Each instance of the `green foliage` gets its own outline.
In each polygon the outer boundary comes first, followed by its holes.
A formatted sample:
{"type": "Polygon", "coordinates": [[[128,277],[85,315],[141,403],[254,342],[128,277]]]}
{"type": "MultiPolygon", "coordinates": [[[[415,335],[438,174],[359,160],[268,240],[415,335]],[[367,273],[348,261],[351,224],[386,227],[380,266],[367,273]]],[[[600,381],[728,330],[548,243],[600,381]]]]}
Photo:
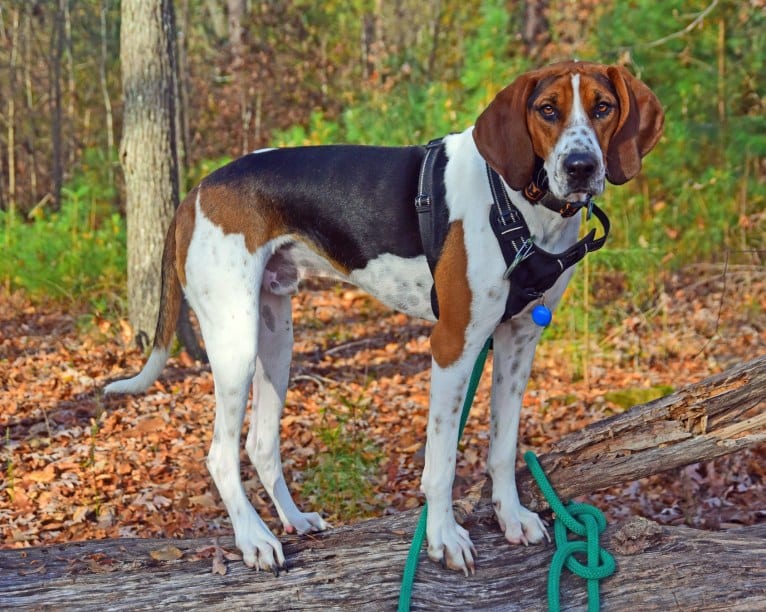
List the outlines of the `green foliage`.
{"type": "Polygon", "coordinates": [[[357,421],[369,404],[369,397],[361,397],[354,400],[339,396],[340,408],[325,408],[323,412],[323,425],[317,432],[325,448],[317,456],[314,462],[303,474],[302,494],[307,497],[313,506],[320,508],[330,516],[337,516],[346,519],[368,516],[378,510],[374,498],[374,484],[381,458],[379,450],[360,427],[357,421]]]}
{"type": "Polygon", "coordinates": [[[26,218],[0,210],[0,225],[2,233],[3,256],[0,260],[0,281],[9,290],[22,289],[33,297],[40,298],[46,296],[72,302],[85,298],[91,302],[95,309],[103,312],[111,310],[120,299],[125,280],[126,259],[125,248],[125,222],[113,209],[114,189],[104,175],[107,165],[98,151],[89,151],[79,173],[63,190],[61,211],[51,212],[41,206],[34,208],[26,218]]]}
{"type": "Polygon", "coordinates": [[[646,0],[629,2],[618,2],[601,18],[596,52],[603,62],[629,57],[635,70],[656,92],[666,110],[666,131],[658,148],[646,161],[642,179],[607,194],[607,204],[622,215],[619,240],[610,242],[612,247],[635,249],[648,244],[659,250],[661,259],[667,253],[676,265],[699,259],[719,258],[723,249],[764,249],[764,232],[735,233],[738,224],[766,207],[766,201],[759,176],[749,169],[766,156],[766,121],[758,88],[766,79],[766,17],[762,11],[736,0],[721,0],[707,16],[687,32],[687,26],[711,4],[705,0],[673,0],[660,4],[646,0]]]}
{"type": "MultiPolygon", "coordinates": [[[[419,65],[424,62],[415,62],[411,48],[387,59],[388,80],[385,87],[362,88],[337,119],[330,119],[321,112],[313,112],[308,128],[297,126],[273,133],[273,143],[278,146],[291,146],[335,142],[398,145],[426,142],[431,139],[470,126],[480,111],[508,80],[529,66],[528,60],[510,58],[497,51],[497,40],[506,40],[509,23],[504,1],[496,0],[483,0],[476,15],[463,14],[464,8],[454,7],[464,19],[463,26],[472,32],[462,44],[462,60],[454,71],[454,78],[430,78],[423,68],[412,70],[411,64],[419,65]]],[[[454,49],[443,48],[445,53],[455,53],[454,49]]]]}

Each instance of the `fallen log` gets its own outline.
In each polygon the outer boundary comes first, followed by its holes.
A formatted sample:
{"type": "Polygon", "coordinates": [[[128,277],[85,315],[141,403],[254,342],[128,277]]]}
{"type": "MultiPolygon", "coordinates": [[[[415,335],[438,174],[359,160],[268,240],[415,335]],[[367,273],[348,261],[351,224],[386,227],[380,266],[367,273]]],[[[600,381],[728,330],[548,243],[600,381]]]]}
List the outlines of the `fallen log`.
{"type": "MultiPolygon", "coordinates": [[[[766,441],[766,354],[701,381],[687,386],[672,394],[593,424],[554,443],[550,452],[540,458],[540,462],[560,497],[566,499],[689,464],[713,459],[766,441]]],[[[548,507],[525,467],[517,477],[521,498],[529,508],[538,511],[548,507]]]]}
{"type": "MultiPolygon", "coordinates": [[[[224,571],[219,547],[209,539],[183,540],[124,539],[84,542],[22,550],[0,550],[0,606],[61,610],[142,609],[154,607],[276,610],[289,609],[394,609],[397,600],[402,570],[417,516],[417,510],[336,529],[314,537],[283,536],[289,571],[277,577],[247,569],[241,562],[229,561],[224,575],[211,573],[224,571]]],[[[591,426],[558,442],[541,461],[564,499],[696,461],[706,460],[764,441],[766,390],[766,357],[761,357],[668,396],[591,426]]],[[[601,541],[616,556],[618,572],[602,583],[602,606],[607,610],[728,609],[766,609],[766,524],[716,533],[661,525],[636,517],[624,524],[610,526],[601,541]]],[[[477,493],[458,504],[479,553],[477,574],[466,578],[423,560],[418,571],[412,600],[414,609],[469,607],[514,610],[546,610],[546,576],[554,549],[550,544],[525,548],[508,546],[496,525],[489,500],[477,493]]],[[[585,588],[582,580],[566,573],[562,580],[562,603],[566,609],[585,606],[585,588]]],[[[544,506],[522,472],[523,497],[528,505],[544,506]]],[[[221,547],[234,551],[232,539],[222,538],[221,547]]]]}

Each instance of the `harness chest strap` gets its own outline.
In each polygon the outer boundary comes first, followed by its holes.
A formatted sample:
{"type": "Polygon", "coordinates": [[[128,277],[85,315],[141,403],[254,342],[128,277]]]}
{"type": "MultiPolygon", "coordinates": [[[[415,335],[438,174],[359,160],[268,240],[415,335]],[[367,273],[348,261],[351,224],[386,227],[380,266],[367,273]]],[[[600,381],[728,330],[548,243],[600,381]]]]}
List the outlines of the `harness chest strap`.
{"type": "MultiPolygon", "coordinates": [[[[507,267],[504,278],[510,281],[510,289],[502,321],[506,321],[517,314],[533,301],[540,299],[564,271],[584,258],[587,253],[598,250],[604,245],[610,228],[608,217],[599,207],[591,203],[588,208],[603,226],[603,236],[596,238],[596,229],[591,230],[586,236],[562,253],[552,254],[537,246],[521,213],[511,201],[498,174],[486,164],[487,173],[493,201],[489,211],[490,223],[501,250],[507,267]]],[[[420,171],[417,197],[415,202],[421,239],[428,264],[433,275],[449,226],[448,212],[445,200],[444,173],[447,160],[442,138],[428,143],[420,171]]],[[[431,298],[433,314],[438,318],[439,312],[435,288],[432,287],[431,298]]]]}
{"type": "Polygon", "coordinates": [[[510,281],[510,289],[502,321],[507,320],[520,312],[531,302],[541,298],[545,292],[552,287],[563,272],[583,259],[587,253],[603,248],[610,229],[610,223],[606,214],[596,205],[591,202],[588,208],[603,226],[603,236],[596,238],[596,230],[592,229],[587,235],[562,253],[554,254],[546,251],[534,243],[534,239],[520,212],[511,201],[498,174],[488,164],[486,168],[493,198],[493,204],[490,209],[490,223],[499,245],[507,267],[504,277],[510,281]]]}

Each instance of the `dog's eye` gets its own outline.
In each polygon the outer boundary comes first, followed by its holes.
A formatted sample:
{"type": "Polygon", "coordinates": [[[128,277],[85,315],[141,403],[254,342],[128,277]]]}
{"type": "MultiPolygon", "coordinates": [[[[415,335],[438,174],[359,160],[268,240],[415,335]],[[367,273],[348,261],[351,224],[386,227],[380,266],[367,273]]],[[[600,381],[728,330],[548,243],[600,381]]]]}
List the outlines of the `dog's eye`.
{"type": "Polygon", "coordinates": [[[609,115],[612,109],[612,105],[606,102],[602,101],[597,104],[594,110],[594,118],[601,119],[609,115]]]}
{"type": "Polygon", "coordinates": [[[558,111],[553,105],[549,104],[544,104],[538,108],[539,114],[547,121],[555,121],[558,117],[558,111]]]}

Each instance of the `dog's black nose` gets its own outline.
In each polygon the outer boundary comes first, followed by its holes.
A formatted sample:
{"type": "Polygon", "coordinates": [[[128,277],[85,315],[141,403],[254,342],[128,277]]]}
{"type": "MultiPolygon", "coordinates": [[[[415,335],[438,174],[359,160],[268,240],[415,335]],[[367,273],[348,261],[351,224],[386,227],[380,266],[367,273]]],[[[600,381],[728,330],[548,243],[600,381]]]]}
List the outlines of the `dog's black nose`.
{"type": "Polygon", "coordinates": [[[597,165],[597,160],[594,155],[587,153],[570,153],[565,159],[563,165],[566,172],[570,178],[576,181],[586,181],[592,176],[596,169],[597,165]]]}

